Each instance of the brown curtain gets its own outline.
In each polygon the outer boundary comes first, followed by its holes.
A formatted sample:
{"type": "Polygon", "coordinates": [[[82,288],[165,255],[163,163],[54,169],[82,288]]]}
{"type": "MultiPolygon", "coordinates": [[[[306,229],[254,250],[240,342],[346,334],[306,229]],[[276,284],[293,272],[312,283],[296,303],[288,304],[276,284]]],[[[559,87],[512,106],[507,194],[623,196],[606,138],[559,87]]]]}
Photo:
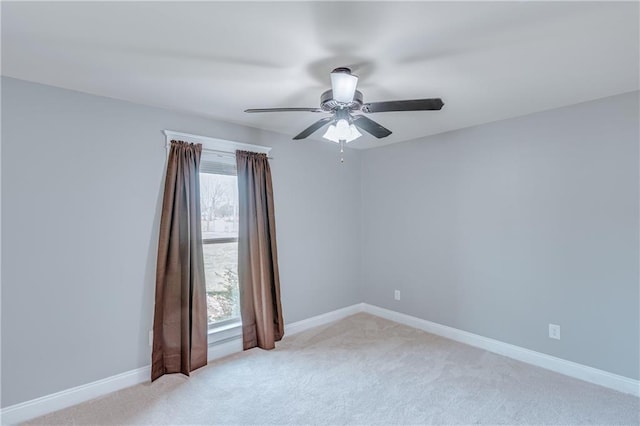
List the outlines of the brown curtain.
{"type": "Polygon", "coordinates": [[[280,298],[279,272],[277,258],[276,235],[273,194],[270,168],[266,154],[241,151],[237,151],[236,155],[239,196],[239,220],[238,265],[241,311],[243,330],[243,345],[245,350],[257,346],[264,349],[274,349],[276,341],[280,341],[284,333],[284,328],[280,298]]]}
{"type": "Polygon", "coordinates": [[[172,141],[169,156],[166,174],[160,229],[157,262],[152,361],[152,381],[166,373],[181,373],[188,375],[192,371],[207,364],[207,313],[200,218],[199,181],[199,168],[202,145],[172,141]]]}

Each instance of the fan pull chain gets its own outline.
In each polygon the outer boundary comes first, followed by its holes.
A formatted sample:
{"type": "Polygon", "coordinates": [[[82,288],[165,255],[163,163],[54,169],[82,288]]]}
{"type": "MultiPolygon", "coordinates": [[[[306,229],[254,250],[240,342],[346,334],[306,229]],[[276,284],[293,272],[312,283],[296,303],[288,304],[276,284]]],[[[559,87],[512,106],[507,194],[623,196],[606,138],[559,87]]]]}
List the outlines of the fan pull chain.
{"type": "Polygon", "coordinates": [[[340,147],[341,159],[341,163],[344,163],[344,154],[343,156],[344,150],[344,140],[340,140],[340,147]]]}

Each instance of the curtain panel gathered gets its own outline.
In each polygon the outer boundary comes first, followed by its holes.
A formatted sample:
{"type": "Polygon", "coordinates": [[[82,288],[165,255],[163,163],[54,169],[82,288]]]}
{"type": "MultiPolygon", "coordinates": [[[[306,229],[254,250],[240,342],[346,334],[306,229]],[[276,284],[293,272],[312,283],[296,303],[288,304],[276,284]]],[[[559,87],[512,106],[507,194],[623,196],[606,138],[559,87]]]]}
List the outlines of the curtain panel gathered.
{"type": "Polygon", "coordinates": [[[280,298],[280,288],[277,252],[274,205],[271,172],[266,154],[243,151],[236,151],[237,174],[239,194],[238,272],[243,333],[243,346],[245,350],[256,346],[265,349],[274,349],[276,341],[280,341],[284,333],[284,326],[280,298]]]}
{"type": "Polygon", "coordinates": [[[202,146],[178,141],[171,141],[166,175],[159,236],[153,333],[152,368],[151,375],[152,381],[167,373],[181,373],[188,375],[192,371],[207,364],[207,316],[206,295],[200,219],[201,215],[199,195],[199,168],[202,146]]]}

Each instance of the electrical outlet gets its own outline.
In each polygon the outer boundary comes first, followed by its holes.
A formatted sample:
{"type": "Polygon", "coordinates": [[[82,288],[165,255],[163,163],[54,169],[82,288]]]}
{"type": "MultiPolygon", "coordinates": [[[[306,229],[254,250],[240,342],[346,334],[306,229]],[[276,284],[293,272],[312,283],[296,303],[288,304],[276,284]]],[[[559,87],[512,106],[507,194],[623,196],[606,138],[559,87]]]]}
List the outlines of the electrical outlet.
{"type": "Polygon", "coordinates": [[[394,295],[394,299],[398,301],[402,298],[401,297],[400,290],[395,290],[394,295]]]}
{"type": "Polygon", "coordinates": [[[549,324],[549,338],[560,340],[560,326],[555,324],[549,324]]]}
{"type": "Polygon", "coordinates": [[[152,347],[153,345],[153,331],[151,330],[149,331],[148,340],[149,346],[152,347]]]}

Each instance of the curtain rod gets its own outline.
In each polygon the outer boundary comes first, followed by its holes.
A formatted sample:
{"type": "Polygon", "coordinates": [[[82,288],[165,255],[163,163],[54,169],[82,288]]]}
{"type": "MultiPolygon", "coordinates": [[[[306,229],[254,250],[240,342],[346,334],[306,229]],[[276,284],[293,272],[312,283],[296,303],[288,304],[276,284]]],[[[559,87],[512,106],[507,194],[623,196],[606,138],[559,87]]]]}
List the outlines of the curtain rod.
{"type": "MultiPolygon", "coordinates": [[[[217,150],[205,148],[203,146],[202,151],[205,152],[213,153],[219,156],[224,156],[231,157],[235,158],[236,157],[235,153],[230,152],[226,151],[217,150]]],[[[266,157],[271,160],[275,158],[274,157],[268,156],[266,157]]]]}

